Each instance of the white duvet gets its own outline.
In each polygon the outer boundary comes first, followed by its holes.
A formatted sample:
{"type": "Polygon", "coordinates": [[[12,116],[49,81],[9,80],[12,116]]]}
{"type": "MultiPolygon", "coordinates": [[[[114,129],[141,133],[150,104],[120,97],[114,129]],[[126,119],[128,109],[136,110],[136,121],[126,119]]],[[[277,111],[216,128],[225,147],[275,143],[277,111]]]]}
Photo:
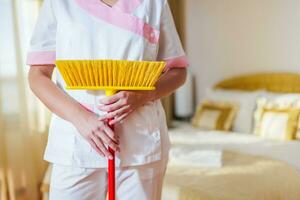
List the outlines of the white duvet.
{"type": "Polygon", "coordinates": [[[252,155],[262,156],[285,162],[286,163],[300,170],[300,141],[277,141],[264,139],[256,136],[252,134],[247,134],[231,132],[211,131],[202,131],[194,128],[188,124],[182,124],[177,128],[169,130],[170,137],[173,148],[183,148],[187,151],[204,150],[229,150],[252,155]]]}
{"type": "Polygon", "coordinates": [[[285,142],[266,140],[253,135],[237,133],[227,133],[216,131],[200,131],[195,129],[188,125],[181,125],[180,127],[169,131],[172,144],[172,148],[170,154],[170,159],[165,178],[163,192],[163,200],[256,200],[260,199],[271,200],[300,200],[300,141],[285,142]]]}

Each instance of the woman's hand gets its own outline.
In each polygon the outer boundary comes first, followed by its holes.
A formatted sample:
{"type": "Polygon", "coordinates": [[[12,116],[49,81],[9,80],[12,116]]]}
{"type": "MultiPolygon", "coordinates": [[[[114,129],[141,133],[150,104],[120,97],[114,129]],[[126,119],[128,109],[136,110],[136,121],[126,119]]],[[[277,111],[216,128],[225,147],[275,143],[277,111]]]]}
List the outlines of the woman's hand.
{"type": "Polygon", "coordinates": [[[173,92],[179,87],[184,84],[186,77],[187,72],[185,68],[171,68],[161,76],[155,86],[157,88],[152,91],[122,91],[110,97],[105,98],[100,100],[99,103],[103,105],[98,106],[98,109],[105,112],[109,112],[103,117],[106,119],[114,119],[108,123],[112,125],[122,121],[125,118],[132,112],[139,107],[149,101],[160,99],[162,97],[169,95],[173,92]]]}
{"type": "Polygon", "coordinates": [[[105,156],[108,158],[112,158],[111,153],[107,149],[105,145],[110,146],[114,151],[119,151],[119,144],[117,136],[115,134],[109,127],[103,118],[98,118],[95,114],[84,109],[81,105],[55,85],[51,80],[52,74],[55,67],[54,65],[42,65],[40,66],[35,66],[30,68],[28,79],[32,90],[41,101],[54,113],[63,119],[69,121],[76,127],[79,132],[101,156],[105,156]]]}
{"type": "Polygon", "coordinates": [[[108,150],[105,145],[105,144],[112,148],[115,151],[120,151],[119,146],[119,142],[118,138],[113,131],[107,124],[102,117],[98,117],[93,113],[88,111],[84,111],[78,116],[80,117],[74,117],[77,119],[74,119],[74,123],[73,123],[79,132],[89,143],[92,147],[99,155],[103,157],[107,157],[109,159],[113,159],[112,155],[108,150]]]}
{"type": "Polygon", "coordinates": [[[109,112],[103,117],[106,119],[114,119],[109,122],[110,125],[112,125],[122,121],[124,119],[132,112],[139,107],[143,105],[149,101],[153,98],[153,92],[151,91],[121,91],[110,97],[105,98],[100,100],[99,103],[102,104],[98,106],[98,109],[105,112],[109,112]]]}

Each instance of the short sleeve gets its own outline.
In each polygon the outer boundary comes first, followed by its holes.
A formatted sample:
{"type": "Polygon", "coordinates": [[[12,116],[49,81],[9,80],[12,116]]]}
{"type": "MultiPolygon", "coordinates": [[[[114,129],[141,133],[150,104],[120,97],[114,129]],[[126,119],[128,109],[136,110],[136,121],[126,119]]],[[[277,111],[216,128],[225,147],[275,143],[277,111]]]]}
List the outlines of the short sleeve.
{"type": "Polygon", "coordinates": [[[188,61],[184,51],[178,34],[175,25],[174,21],[168,2],[166,2],[161,18],[160,36],[159,43],[159,48],[158,53],[157,60],[164,61],[168,64],[167,65],[165,71],[169,70],[171,68],[184,68],[188,66],[188,61]]]}
{"type": "Polygon", "coordinates": [[[27,65],[52,65],[55,63],[56,55],[56,35],[57,25],[55,13],[54,14],[53,0],[44,0],[37,22],[34,29],[32,37],[30,43],[29,50],[27,54],[27,65]]]}

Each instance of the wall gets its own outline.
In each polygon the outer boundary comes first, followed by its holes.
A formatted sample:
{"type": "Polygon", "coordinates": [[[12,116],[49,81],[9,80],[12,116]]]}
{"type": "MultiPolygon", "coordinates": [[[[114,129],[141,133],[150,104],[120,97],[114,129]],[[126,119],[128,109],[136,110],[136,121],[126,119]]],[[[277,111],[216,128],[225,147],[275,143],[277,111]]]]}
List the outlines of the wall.
{"type": "Polygon", "coordinates": [[[181,9],[185,16],[183,22],[184,30],[184,43],[191,65],[190,69],[196,77],[197,102],[201,99],[207,87],[210,87],[218,81],[235,75],[265,71],[300,71],[300,0],[182,0],[184,4],[181,9]]]}

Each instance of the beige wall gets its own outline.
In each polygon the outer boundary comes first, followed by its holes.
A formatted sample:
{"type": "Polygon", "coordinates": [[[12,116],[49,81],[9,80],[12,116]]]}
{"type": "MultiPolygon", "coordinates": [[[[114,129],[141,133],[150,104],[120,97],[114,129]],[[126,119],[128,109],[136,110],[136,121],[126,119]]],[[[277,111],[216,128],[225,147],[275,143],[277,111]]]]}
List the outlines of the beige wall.
{"type": "Polygon", "coordinates": [[[300,0],[183,0],[184,4],[183,9],[185,14],[184,25],[185,29],[184,38],[185,47],[189,57],[192,71],[196,77],[197,93],[198,101],[203,96],[205,89],[225,77],[247,73],[263,71],[300,71],[300,0]]]}

